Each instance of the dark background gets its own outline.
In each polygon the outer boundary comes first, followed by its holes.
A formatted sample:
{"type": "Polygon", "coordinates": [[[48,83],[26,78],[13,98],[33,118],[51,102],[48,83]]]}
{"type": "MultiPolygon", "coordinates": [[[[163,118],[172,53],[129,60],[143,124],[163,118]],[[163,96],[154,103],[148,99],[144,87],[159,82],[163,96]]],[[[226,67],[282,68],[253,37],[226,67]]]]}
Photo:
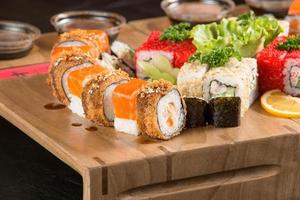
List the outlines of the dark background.
{"type": "MultiPolygon", "coordinates": [[[[4,119],[0,117],[0,200],[77,200],[82,199],[82,180],[79,174],[60,161],[58,159],[4,119]]],[[[54,31],[49,22],[49,18],[53,15],[66,10],[83,10],[87,9],[111,11],[120,13],[126,17],[128,21],[130,20],[160,16],[165,15],[160,8],[160,0],[64,0],[0,0],[0,20],[16,20],[30,23],[38,27],[44,32],[54,31]]],[[[236,3],[244,2],[240,0],[236,3]]]]}

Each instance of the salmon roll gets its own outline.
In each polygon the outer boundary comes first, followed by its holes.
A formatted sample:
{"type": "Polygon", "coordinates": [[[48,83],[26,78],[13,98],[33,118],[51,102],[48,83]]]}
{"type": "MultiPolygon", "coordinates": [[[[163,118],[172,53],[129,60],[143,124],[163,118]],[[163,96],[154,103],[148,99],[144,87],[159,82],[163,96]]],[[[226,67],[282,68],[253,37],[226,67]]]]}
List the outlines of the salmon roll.
{"type": "Polygon", "coordinates": [[[79,50],[75,48],[73,51],[63,51],[60,55],[55,61],[50,64],[50,69],[49,73],[48,82],[52,90],[55,97],[64,104],[68,106],[75,113],[81,116],[84,116],[81,99],[81,95],[84,86],[92,77],[97,75],[103,72],[107,69],[100,66],[95,59],[84,54],[79,50]]]}
{"type": "Polygon", "coordinates": [[[99,53],[99,51],[90,44],[77,40],[66,40],[68,41],[59,42],[56,44],[54,46],[51,52],[50,57],[51,60],[55,60],[63,51],[71,51],[75,48],[77,48],[81,50],[83,54],[87,54],[92,57],[97,58],[100,56],[99,53]]]}
{"type": "Polygon", "coordinates": [[[167,140],[179,134],[182,129],[184,128],[186,119],[186,111],[185,104],[177,88],[167,81],[161,80],[159,81],[155,81],[146,85],[137,96],[137,118],[138,126],[141,132],[141,133],[153,138],[167,140]]]}
{"type": "Polygon", "coordinates": [[[100,30],[87,30],[75,29],[68,32],[64,33],[60,35],[59,42],[66,41],[74,40],[78,40],[88,44],[91,44],[94,48],[98,50],[98,55],[99,55],[103,52],[110,52],[109,38],[107,34],[104,31],[100,30]]]}
{"type": "Polygon", "coordinates": [[[147,84],[147,81],[142,80],[138,79],[132,79],[126,83],[119,84],[114,90],[113,92],[112,99],[114,110],[115,117],[114,124],[115,129],[118,131],[133,135],[139,135],[140,131],[137,124],[137,96],[140,90],[143,86],[147,84]]]}
{"type": "Polygon", "coordinates": [[[92,121],[100,125],[107,126],[113,126],[115,117],[114,110],[112,103],[112,95],[115,88],[120,84],[129,81],[129,77],[127,73],[121,70],[115,70],[113,71],[107,71],[99,75],[95,78],[89,81],[85,86],[82,95],[82,99],[85,116],[92,121]]]}

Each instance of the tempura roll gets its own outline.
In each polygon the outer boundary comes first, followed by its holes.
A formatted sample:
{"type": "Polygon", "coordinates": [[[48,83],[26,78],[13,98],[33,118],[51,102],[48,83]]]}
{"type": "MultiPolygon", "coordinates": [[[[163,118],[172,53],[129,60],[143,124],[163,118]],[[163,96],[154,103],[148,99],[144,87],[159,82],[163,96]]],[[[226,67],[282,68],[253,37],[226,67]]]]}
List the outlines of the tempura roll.
{"type": "Polygon", "coordinates": [[[112,71],[107,71],[99,75],[95,78],[89,81],[85,86],[82,95],[82,99],[85,116],[92,121],[100,125],[107,126],[113,126],[115,117],[113,105],[112,100],[112,95],[114,90],[119,84],[127,82],[129,78],[128,74],[121,70],[114,70],[112,71]]]}
{"type": "Polygon", "coordinates": [[[177,88],[167,81],[161,80],[159,81],[155,81],[146,85],[137,96],[137,118],[138,126],[142,134],[146,135],[153,138],[167,140],[179,134],[182,129],[184,128],[186,119],[186,111],[185,104],[177,88]]]}

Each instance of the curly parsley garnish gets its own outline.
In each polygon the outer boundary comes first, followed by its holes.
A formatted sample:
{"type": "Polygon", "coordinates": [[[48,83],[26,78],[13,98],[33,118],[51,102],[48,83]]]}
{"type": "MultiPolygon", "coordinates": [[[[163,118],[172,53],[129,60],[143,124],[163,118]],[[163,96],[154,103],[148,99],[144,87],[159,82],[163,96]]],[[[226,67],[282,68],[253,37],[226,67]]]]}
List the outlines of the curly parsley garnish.
{"type": "Polygon", "coordinates": [[[236,52],[232,46],[225,46],[227,47],[220,48],[216,48],[211,51],[211,52],[204,54],[202,54],[199,52],[196,53],[189,58],[189,62],[192,62],[199,61],[204,64],[208,64],[209,68],[210,66],[211,68],[224,66],[229,60],[231,57],[235,57],[240,60],[241,58],[241,56],[236,52]]]}
{"type": "Polygon", "coordinates": [[[179,41],[183,41],[189,38],[190,36],[190,30],[192,29],[192,25],[188,23],[181,23],[168,27],[160,37],[160,40],[164,40],[165,39],[174,42],[179,41]]]}
{"type": "Polygon", "coordinates": [[[282,50],[288,50],[286,51],[300,49],[300,35],[296,35],[298,36],[288,38],[285,42],[282,42],[277,45],[277,49],[282,50]]]}

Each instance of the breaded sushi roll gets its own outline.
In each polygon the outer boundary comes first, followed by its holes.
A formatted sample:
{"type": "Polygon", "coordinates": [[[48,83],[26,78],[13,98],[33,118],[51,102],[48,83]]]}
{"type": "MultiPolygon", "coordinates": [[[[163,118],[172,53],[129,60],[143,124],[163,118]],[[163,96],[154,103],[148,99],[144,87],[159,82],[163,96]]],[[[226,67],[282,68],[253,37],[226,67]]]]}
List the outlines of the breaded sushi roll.
{"type": "Polygon", "coordinates": [[[75,29],[68,32],[64,33],[60,35],[59,42],[66,41],[78,40],[83,42],[89,44],[93,45],[94,48],[98,50],[98,55],[99,55],[103,52],[109,52],[110,50],[109,42],[109,38],[107,34],[104,31],[100,30],[87,30],[75,29]]]}
{"type": "Polygon", "coordinates": [[[132,79],[128,81],[128,82],[117,85],[113,92],[112,99],[114,110],[115,117],[114,124],[115,129],[118,131],[133,135],[139,135],[140,133],[137,122],[137,96],[143,86],[147,84],[147,81],[142,80],[138,79],[132,79]]]}
{"type": "Polygon", "coordinates": [[[53,48],[50,55],[51,60],[55,60],[56,56],[57,58],[61,52],[66,51],[71,51],[75,48],[77,48],[81,50],[83,54],[87,54],[92,57],[97,58],[100,56],[99,53],[98,49],[95,48],[91,43],[92,42],[86,42],[78,40],[75,40],[71,39],[73,40],[68,40],[56,43],[53,48]]]}
{"type": "Polygon", "coordinates": [[[137,116],[138,126],[142,134],[144,134],[150,137],[160,139],[167,140],[179,134],[182,129],[184,128],[186,119],[186,111],[185,104],[177,88],[167,81],[161,80],[159,81],[155,81],[146,85],[137,96],[137,116]]]}
{"type": "Polygon", "coordinates": [[[98,65],[97,61],[93,58],[87,55],[82,53],[79,49],[76,48],[72,51],[63,51],[60,55],[56,60],[51,63],[49,74],[48,82],[52,89],[54,96],[60,101],[64,104],[68,106],[73,112],[81,116],[84,116],[81,99],[81,95],[84,86],[92,77],[97,75],[106,70],[106,69],[98,65]]]}
{"type": "Polygon", "coordinates": [[[130,79],[127,73],[121,70],[114,70],[112,71],[107,71],[99,75],[95,78],[89,81],[85,86],[82,94],[82,98],[83,106],[86,118],[87,118],[100,125],[107,126],[113,126],[114,122],[115,115],[114,114],[114,110],[112,102],[112,96],[113,92],[117,85],[127,82],[130,79]]]}

